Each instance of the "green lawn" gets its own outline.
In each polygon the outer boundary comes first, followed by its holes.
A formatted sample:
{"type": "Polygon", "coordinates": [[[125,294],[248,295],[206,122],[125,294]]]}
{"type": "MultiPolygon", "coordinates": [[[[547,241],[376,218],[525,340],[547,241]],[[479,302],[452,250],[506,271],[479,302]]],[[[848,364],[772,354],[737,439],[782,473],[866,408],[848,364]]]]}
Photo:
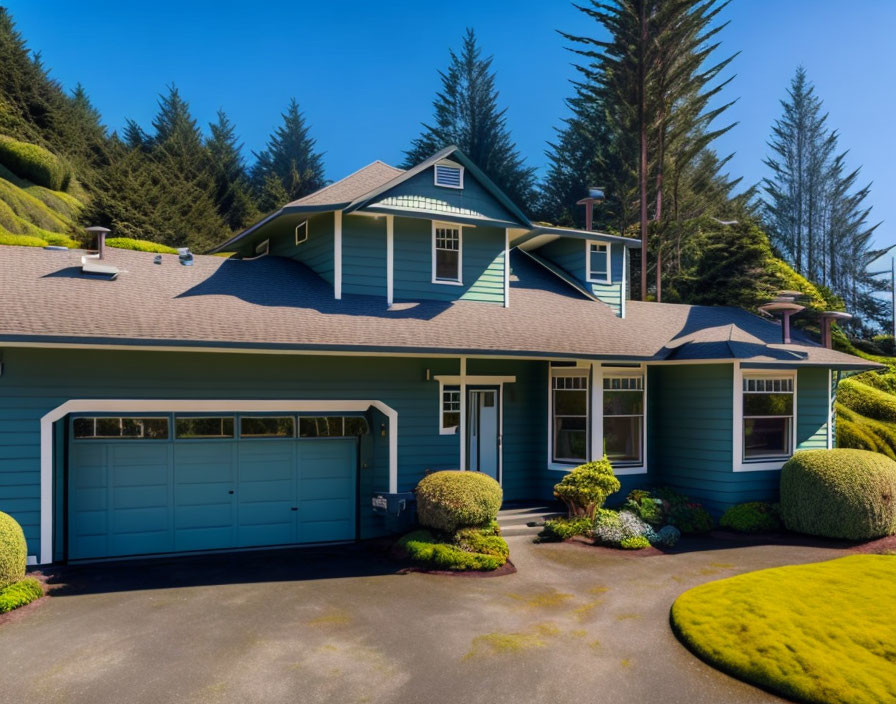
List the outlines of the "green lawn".
{"type": "Polygon", "coordinates": [[[815,703],[870,704],[896,700],[896,557],[883,555],[855,555],[821,563],[767,569],[701,585],[682,594],[672,606],[671,622],[680,639],[696,654],[714,666],[744,680],[796,700],[815,703]]]}

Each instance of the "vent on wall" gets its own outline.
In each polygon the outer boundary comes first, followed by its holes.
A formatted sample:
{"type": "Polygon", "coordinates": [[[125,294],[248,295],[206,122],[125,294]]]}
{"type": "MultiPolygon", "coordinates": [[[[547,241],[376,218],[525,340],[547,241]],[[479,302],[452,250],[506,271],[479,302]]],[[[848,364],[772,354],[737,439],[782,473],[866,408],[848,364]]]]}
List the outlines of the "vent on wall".
{"type": "Polygon", "coordinates": [[[463,189],[463,168],[459,166],[440,164],[436,164],[434,171],[434,185],[451,188],[463,189]]]}

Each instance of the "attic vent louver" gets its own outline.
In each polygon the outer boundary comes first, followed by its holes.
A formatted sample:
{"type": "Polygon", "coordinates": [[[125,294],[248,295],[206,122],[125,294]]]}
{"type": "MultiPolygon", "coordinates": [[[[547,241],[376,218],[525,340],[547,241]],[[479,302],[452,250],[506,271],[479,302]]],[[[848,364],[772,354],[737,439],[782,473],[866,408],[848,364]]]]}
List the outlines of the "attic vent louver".
{"type": "Polygon", "coordinates": [[[442,164],[437,164],[435,167],[434,183],[438,186],[460,189],[463,189],[463,171],[462,167],[442,164]]]}

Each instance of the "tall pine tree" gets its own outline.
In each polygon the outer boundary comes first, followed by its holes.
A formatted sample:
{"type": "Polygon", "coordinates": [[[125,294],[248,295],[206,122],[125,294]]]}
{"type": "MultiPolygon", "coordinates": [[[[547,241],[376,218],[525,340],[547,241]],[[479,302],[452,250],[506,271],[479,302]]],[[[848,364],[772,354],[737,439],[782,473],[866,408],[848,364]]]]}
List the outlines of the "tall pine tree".
{"type": "Polygon", "coordinates": [[[217,112],[217,121],[209,125],[210,135],[206,142],[215,184],[215,199],[219,214],[225,219],[232,230],[241,229],[257,218],[259,214],[252,200],[242,152],[242,145],[238,143],[235,127],[222,109],[217,112]]]}
{"type": "Polygon", "coordinates": [[[434,111],[433,124],[423,124],[423,130],[406,152],[405,167],[413,166],[449,145],[456,145],[500,188],[516,203],[528,211],[534,203],[534,168],[526,166],[511,138],[506,122],[506,109],[498,109],[498,92],[495,85],[495,73],[492,69],[492,57],[483,58],[473,30],[467,29],[460,52],[449,51],[450,59],[447,72],[439,72],[443,86],[433,102],[434,111]]]}
{"type": "Polygon", "coordinates": [[[286,112],[282,114],[282,123],[270,137],[264,150],[255,154],[257,161],[252,171],[252,179],[262,210],[267,211],[282,206],[285,202],[274,202],[274,197],[285,193],[287,201],[298,199],[319,189],[325,185],[325,181],[322,154],[316,150],[316,142],[310,135],[308,126],[296,100],[292,98],[286,112]],[[273,185],[276,180],[283,191],[273,185]]]}

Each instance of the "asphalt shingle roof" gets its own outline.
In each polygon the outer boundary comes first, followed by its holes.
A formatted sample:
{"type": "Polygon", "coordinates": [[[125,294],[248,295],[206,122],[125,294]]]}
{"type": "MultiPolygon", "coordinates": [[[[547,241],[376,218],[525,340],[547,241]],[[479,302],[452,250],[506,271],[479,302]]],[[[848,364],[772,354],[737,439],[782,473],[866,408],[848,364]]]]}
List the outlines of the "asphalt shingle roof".
{"type": "Polygon", "coordinates": [[[153,254],[108,248],[105,263],[122,269],[116,282],[81,274],[79,252],[3,246],[0,251],[0,341],[67,342],[340,350],[353,349],[389,352],[476,353],[595,358],[601,357],[684,360],[713,358],[857,366],[875,366],[802,339],[788,346],[780,345],[780,326],[738,309],[634,302],[628,301],[626,319],[617,318],[607,305],[590,300],[519,251],[512,251],[510,307],[471,301],[400,301],[388,310],[384,296],[345,295],[341,301],[334,300],[331,286],[300,262],[272,256],[250,261],[196,255],[193,267],[182,266],[175,255],[162,255],[162,265],[153,264],[153,254]]]}
{"type": "Polygon", "coordinates": [[[285,207],[302,206],[334,206],[345,205],[366,194],[380,187],[404,173],[404,170],[389,165],[381,161],[377,160],[353,173],[317,191],[297,200],[288,203],[285,207]]]}

